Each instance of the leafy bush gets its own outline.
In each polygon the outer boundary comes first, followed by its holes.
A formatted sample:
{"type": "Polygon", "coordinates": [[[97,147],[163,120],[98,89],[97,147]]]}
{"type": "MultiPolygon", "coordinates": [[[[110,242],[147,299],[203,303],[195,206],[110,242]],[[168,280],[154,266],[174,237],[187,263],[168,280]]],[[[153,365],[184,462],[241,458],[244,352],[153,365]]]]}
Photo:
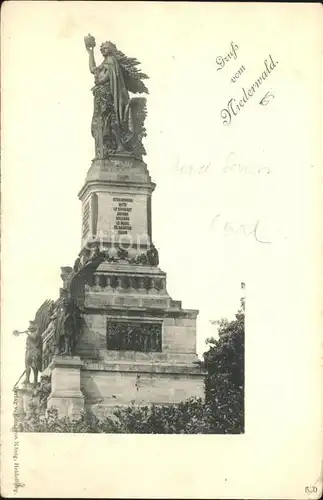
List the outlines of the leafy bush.
{"type": "Polygon", "coordinates": [[[77,420],[66,417],[60,418],[57,409],[53,408],[49,409],[44,416],[35,411],[30,411],[22,422],[16,422],[14,429],[18,432],[93,433],[128,433],[151,434],[205,434],[214,433],[219,434],[237,432],[235,421],[231,416],[229,407],[226,416],[222,407],[219,411],[215,404],[206,404],[200,399],[192,398],[177,405],[173,404],[165,406],[154,405],[140,406],[131,405],[124,408],[117,408],[111,412],[116,418],[107,417],[101,421],[90,412],[83,412],[77,420]]]}
{"type": "Polygon", "coordinates": [[[225,432],[238,433],[244,432],[244,376],[245,324],[245,304],[244,299],[241,299],[241,306],[234,320],[230,322],[226,319],[223,319],[218,322],[218,329],[219,339],[208,339],[209,350],[204,353],[204,359],[207,376],[205,382],[205,391],[206,403],[212,409],[212,413],[218,420],[218,427],[225,429],[225,432]]]}
{"type": "Polygon", "coordinates": [[[109,419],[105,419],[104,421],[100,421],[96,416],[89,412],[82,412],[80,418],[74,419],[67,417],[59,417],[58,410],[55,408],[49,408],[45,415],[41,415],[36,411],[30,411],[22,421],[15,422],[14,430],[17,432],[38,432],[71,433],[108,433],[125,432],[121,425],[119,426],[114,422],[109,419]]]}
{"type": "Polygon", "coordinates": [[[116,410],[115,414],[125,426],[128,432],[132,433],[153,434],[176,434],[205,433],[212,432],[211,427],[211,422],[209,418],[209,409],[200,398],[192,398],[179,404],[163,405],[151,405],[142,407],[134,406],[129,406],[123,409],[116,410]]]}

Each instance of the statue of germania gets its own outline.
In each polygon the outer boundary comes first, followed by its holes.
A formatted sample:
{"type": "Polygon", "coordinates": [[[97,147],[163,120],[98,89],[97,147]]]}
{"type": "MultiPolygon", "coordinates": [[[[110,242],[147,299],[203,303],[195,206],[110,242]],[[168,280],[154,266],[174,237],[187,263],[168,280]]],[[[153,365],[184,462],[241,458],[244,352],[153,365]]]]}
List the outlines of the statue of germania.
{"type": "Polygon", "coordinates": [[[89,54],[89,65],[90,71],[94,76],[94,86],[92,90],[94,97],[94,107],[91,130],[93,136],[95,140],[95,158],[100,159],[108,158],[114,154],[125,154],[142,160],[142,155],[146,154],[142,141],[146,134],[144,123],[146,115],[146,99],[142,97],[130,97],[130,93],[134,94],[149,93],[142,80],[147,79],[147,75],[138,70],[139,61],[135,58],[130,58],[117,49],[115,45],[109,41],[103,43],[100,48],[103,58],[102,64],[96,66],[94,55],[95,39],[90,34],[84,38],[86,48],[89,54]]]}

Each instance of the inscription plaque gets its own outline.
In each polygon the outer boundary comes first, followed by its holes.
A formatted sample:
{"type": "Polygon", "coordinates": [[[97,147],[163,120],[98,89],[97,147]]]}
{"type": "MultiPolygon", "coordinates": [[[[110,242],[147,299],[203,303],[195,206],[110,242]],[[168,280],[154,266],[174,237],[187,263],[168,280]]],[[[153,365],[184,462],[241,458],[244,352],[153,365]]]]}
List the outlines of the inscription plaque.
{"type": "Polygon", "coordinates": [[[116,213],[116,219],[114,229],[118,231],[118,234],[127,234],[132,228],[130,218],[130,212],[132,211],[132,207],[128,207],[128,203],[133,203],[133,198],[119,197],[114,197],[112,200],[118,204],[113,208],[116,213]]]}

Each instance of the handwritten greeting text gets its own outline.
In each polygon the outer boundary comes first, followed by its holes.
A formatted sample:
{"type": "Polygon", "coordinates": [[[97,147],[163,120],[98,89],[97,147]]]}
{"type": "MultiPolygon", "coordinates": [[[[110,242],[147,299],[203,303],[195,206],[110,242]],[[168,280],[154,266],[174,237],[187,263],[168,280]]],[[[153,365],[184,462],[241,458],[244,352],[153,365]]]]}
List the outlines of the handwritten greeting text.
{"type": "Polygon", "coordinates": [[[270,174],[271,170],[270,166],[256,162],[246,162],[239,160],[235,152],[230,152],[227,156],[224,164],[218,163],[219,162],[214,163],[210,161],[206,163],[197,165],[190,163],[180,163],[178,159],[176,163],[173,167],[172,170],[177,173],[189,176],[196,175],[227,174],[246,174],[250,175],[261,174],[270,174]]]}
{"type": "Polygon", "coordinates": [[[242,94],[239,99],[231,98],[229,100],[226,107],[221,110],[221,117],[223,121],[223,125],[228,125],[232,122],[232,118],[238,115],[241,110],[248,101],[254,94],[256,91],[269,75],[275,68],[278,62],[274,62],[272,55],[269,55],[269,60],[265,59],[264,63],[265,69],[250,88],[246,89],[242,87],[242,94]]]}
{"type": "Polygon", "coordinates": [[[217,55],[216,62],[218,66],[217,71],[223,69],[228,62],[233,59],[237,59],[237,50],[239,49],[238,45],[233,42],[231,42],[230,47],[230,51],[224,56],[218,56],[217,55]]]}

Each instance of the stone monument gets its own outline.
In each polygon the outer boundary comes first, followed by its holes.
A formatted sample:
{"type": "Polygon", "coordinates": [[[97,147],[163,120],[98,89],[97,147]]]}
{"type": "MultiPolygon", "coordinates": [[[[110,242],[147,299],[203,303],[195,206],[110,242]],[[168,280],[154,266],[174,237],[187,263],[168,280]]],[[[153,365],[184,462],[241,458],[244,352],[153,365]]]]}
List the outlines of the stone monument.
{"type": "Polygon", "coordinates": [[[61,267],[62,286],[57,302],[47,302],[45,318],[37,328],[41,349],[41,368],[43,377],[50,381],[50,390],[47,389],[47,407],[56,406],[61,415],[74,415],[84,408],[99,404],[108,407],[133,403],[140,405],[177,403],[193,396],[204,397],[204,374],[196,355],[196,322],[198,311],[183,309],[180,301],[173,300],[167,292],[166,273],[159,268],[159,255],[152,238],[152,194],[155,188],[143,158],[145,151],[142,141],[145,136],[146,99],[140,95],[149,92],[143,81],[149,77],[138,69],[139,61],[124,54],[111,42],[101,44],[102,64],[96,65],[94,55],[95,39],[89,34],[84,40],[89,56],[89,68],[94,77],[94,106],[91,130],[95,145],[95,155],[79,195],[82,205],[82,226],[81,249],[73,267],[61,267]]]}

